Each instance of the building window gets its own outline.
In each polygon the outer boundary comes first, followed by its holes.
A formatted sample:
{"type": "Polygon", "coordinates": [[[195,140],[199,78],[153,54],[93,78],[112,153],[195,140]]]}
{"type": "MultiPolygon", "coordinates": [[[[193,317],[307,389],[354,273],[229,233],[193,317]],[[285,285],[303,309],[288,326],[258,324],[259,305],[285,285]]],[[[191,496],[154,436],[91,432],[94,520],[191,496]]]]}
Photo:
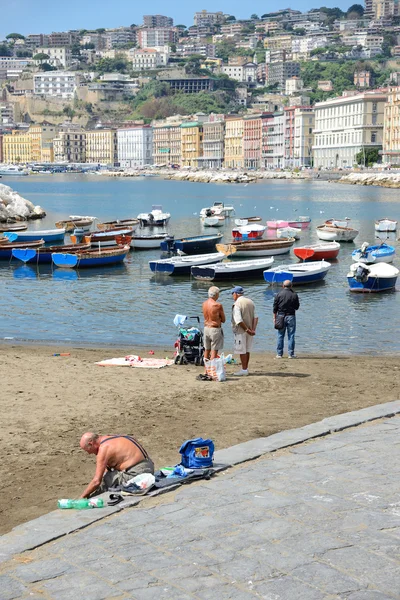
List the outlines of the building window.
{"type": "Polygon", "coordinates": [[[377,137],[377,132],[371,132],[371,143],[376,143],[377,137]]]}

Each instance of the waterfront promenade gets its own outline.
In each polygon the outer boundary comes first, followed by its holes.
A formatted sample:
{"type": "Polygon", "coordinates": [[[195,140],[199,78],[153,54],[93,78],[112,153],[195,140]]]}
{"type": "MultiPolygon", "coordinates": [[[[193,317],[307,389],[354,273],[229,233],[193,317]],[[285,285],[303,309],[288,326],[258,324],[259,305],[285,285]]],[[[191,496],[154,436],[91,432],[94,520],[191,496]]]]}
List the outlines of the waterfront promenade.
{"type": "MultiPolygon", "coordinates": [[[[400,599],[400,495],[399,488],[400,456],[400,415],[400,402],[392,402],[335,417],[298,429],[251,441],[217,453],[216,461],[236,463],[259,457],[220,473],[211,480],[198,482],[157,498],[145,498],[138,506],[121,511],[66,536],[62,534],[63,511],[40,518],[32,528],[22,526],[2,538],[0,550],[3,561],[0,577],[0,596],[2,600],[23,599],[73,599],[98,600],[109,598],[140,600],[241,599],[261,598],[272,600],[382,600],[400,599]],[[40,525],[53,518],[53,530],[41,537],[40,525]],[[38,549],[21,553],[23,549],[36,545],[38,549]]],[[[76,529],[85,525],[86,514],[76,514],[76,529]]]]}

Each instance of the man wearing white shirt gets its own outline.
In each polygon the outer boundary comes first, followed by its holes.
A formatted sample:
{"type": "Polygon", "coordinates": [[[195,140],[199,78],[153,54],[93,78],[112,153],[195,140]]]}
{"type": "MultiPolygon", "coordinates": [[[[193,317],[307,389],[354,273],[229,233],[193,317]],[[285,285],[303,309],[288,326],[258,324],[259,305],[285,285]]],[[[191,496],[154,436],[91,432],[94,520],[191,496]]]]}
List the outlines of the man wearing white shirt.
{"type": "Polygon", "coordinates": [[[258,323],[258,319],[253,301],[248,298],[244,297],[244,289],[240,286],[235,286],[232,291],[234,303],[232,307],[232,327],[234,335],[234,352],[240,355],[241,366],[241,370],[234,374],[237,376],[248,376],[248,368],[253,339],[256,333],[256,328],[258,323]]]}

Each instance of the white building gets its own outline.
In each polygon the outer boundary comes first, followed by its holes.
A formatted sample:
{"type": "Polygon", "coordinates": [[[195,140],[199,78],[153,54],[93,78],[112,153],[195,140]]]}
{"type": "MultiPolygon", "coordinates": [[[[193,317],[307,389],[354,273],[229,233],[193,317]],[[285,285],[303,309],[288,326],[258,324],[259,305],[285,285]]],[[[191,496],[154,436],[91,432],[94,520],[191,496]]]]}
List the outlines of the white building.
{"type": "Polygon", "coordinates": [[[115,48],[125,45],[129,43],[134,43],[136,40],[136,33],[132,29],[128,28],[121,27],[116,29],[107,30],[104,35],[106,43],[106,48],[110,49],[115,48]]]}
{"type": "Polygon", "coordinates": [[[243,65],[222,65],[222,72],[229,76],[232,79],[234,79],[240,82],[252,83],[256,82],[257,78],[257,65],[254,63],[247,63],[243,65]]]}
{"type": "Polygon", "coordinates": [[[203,11],[196,12],[194,16],[194,26],[215,25],[224,23],[225,19],[225,15],[221,11],[213,13],[206,10],[201,10],[203,11]]]}
{"type": "Polygon", "coordinates": [[[73,98],[78,82],[78,78],[77,73],[65,71],[50,71],[48,72],[39,72],[34,75],[34,94],[38,95],[63,98],[73,98]]]}
{"type": "Polygon", "coordinates": [[[304,86],[303,80],[300,78],[296,76],[295,76],[285,80],[285,94],[288,95],[294,95],[303,90],[304,86]]]}
{"type": "Polygon", "coordinates": [[[294,115],[294,167],[312,166],[312,161],[313,134],[314,122],[314,112],[313,108],[303,107],[295,108],[294,115]]]}
{"type": "Polygon", "coordinates": [[[353,93],[314,104],[315,120],[313,153],[315,167],[335,168],[352,167],[356,162],[356,155],[364,149],[381,147],[383,136],[384,106],[387,100],[387,94],[380,91],[372,91],[360,93],[353,93]]]}
{"type": "Polygon", "coordinates": [[[152,148],[153,142],[153,131],[151,126],[145,125],[130,128],[118,129],[117,133],[118,149],[118,159],[121,167],[128,168],[142,167],[153,164],[152,148]]]}
{"type": "Polygon", "coordinates": [[[168,46],[166,50],[161,52],[153,48],[133,49],[129,51],[129,58],[132,63],[133,70],[149,70],[159,68],[167,65],[169,57],[168,46]]]}
{"type": "MultiPolygon", "coordinates": [[[[52,66],[68,68],[71,64],[71,52],[70,48],[66,47],[41,47],[36,49],[36,54],[45,54],[50,57],[45,61],[52,66]]],[[[39,64],[44,61],[35,61],[39,64]]]]}
{"type": "Polygon", "coordinates": [[[170,43],[175,43],[177,40],[177,30],[174,28],[142,28],[137,31],[137,41],[140,48],[151,48],[168,45],[170,43]]]}
{"type": "Polygon", "coordinates": [[[312,36],[307,36],[305,37],[297,37],[292,39],[292,53],[309,54],[313,49],[324,47],[328,45],[328,38],[325,36],[321,36],[316,37],[312,36]]]}

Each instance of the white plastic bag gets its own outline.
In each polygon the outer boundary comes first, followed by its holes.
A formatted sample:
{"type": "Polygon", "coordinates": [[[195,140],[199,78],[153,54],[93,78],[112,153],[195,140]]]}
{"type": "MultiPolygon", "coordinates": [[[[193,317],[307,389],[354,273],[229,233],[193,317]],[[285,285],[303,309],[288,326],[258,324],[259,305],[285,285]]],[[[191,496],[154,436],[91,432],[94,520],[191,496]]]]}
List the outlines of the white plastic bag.
{"type": "Polygon", "coordinates": [[[204,359],[205,367],[207,375],[215,381],[221,382],[226,380],[225,360],[223,353],[219,357],[211,360],[209,359],[204,359]]]}
{"type": "Polygon", "coordinates": [[[132,478],[125,483],[125,487],[134,484],[139,488],[145,490],[153,486],[155,482],[155,478],[153,474],[149,473],[144,473],[136,476],[132,478]]]}

